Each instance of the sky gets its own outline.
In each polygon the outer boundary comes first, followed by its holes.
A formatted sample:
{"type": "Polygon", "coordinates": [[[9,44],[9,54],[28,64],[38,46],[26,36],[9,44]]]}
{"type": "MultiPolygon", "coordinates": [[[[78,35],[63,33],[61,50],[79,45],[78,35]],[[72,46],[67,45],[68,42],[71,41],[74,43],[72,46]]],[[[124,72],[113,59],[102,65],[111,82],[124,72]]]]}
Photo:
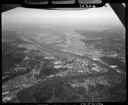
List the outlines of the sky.
{"type": "Polygon", "coordinates": [[[123,27],[122,23],[121,22],[116,15],[110,6],[107,3],[107,7],[94,8],[88,9],[72,10],[53,10],[39,9],[35,9],[19,7],[16,8],[2,13],[2,24],[38,24],[52,24],[65,25],[65,26],[81,28],[83,27],[90,28],[100,28],[111,27],[115,27],[120,26],[118,27],[123,27]]]}

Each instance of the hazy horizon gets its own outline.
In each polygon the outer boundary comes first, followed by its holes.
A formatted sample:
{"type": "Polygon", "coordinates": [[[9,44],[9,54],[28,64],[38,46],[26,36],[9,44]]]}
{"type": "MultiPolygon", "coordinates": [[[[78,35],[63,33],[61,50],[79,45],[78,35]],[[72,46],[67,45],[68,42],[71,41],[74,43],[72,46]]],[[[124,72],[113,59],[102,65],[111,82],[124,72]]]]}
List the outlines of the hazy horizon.
{"type": "Polygon", "coordinates": [[[123,27],[122,23],[121,22],[116,15],[110,6],[107,3],[107,7],[95,8],[79,10],[55,10],[38,9],[34,9],[19,7],[16,8],[2,13],[2,25],[15,24],[19,24],[17,25],[24,24],[46,24],[57,25],[61,25],[74,28],[84,28],[82,27],[91,28],[101,28],[99,29],[104,28],[119,27],[123,27]]]}

